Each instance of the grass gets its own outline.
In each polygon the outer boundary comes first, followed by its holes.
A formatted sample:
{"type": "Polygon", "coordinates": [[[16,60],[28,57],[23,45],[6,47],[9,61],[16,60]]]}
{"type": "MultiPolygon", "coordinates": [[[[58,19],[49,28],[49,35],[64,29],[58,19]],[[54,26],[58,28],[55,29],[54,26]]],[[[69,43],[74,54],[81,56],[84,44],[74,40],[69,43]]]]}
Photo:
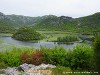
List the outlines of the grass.
{"type": "Polygon", "coordinates": [[[0,33],[0,36],[4,36],[8,37],[13,35],[14,34],[6,33],[0,33]]]}
{"type": "Polygon", "coordinates": [[[4,43],[3,42],[3,40],[0,40],[0,44],[4,43]]]}
{"type": "Polygon", "coordinates": [[[25,49],[30,48],[34,48],[29,46],[18,45],[7,43],[3,43],[3,40],[1,44],[0,42],[0,51],[12,50],[14,48],[23,48],[21,49],[25,48],[23,49],[27,48],[25,49]]]}
{"type": "Polygon", "coordinates": [[[77,36],[77,33],[68,32],[60,31],[36,31],[43,34],[45,34],[46,38],[40,41],[44,41],[51,42],[57,41],[57,38],[60,37],[65,37],[67,35],[72,35],[76,34],[77,36]]]}
{"type": "Polygon", "coordinates": [[[57,66],[56,68],[52,69],[52,75],[73,75],[71,73],[67,74],[66,72],[72,72],[72,70],[71,69],[67,67],[57,66]]]}
{"type": "Polygon", "coordinates": [[[80,70],[74,71],[69,68],[70,67],[57,66],[56,68],[52,69],[52,75],[92,75],[94,74],[85,73],[81,73],[83,72],[87,72],[85,71],[78,71],[80,70]],[[76,72],[81,72],[79,73],[74,73],[76,72]]]}

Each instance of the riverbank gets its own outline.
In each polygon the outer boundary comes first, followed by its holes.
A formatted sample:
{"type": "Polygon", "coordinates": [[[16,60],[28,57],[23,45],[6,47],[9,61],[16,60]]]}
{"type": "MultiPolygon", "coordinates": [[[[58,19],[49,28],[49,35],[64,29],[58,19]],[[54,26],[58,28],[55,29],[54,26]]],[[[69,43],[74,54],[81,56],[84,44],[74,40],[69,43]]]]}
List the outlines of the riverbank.
{"type": "Polygon", "coordinates": [[[0,33],[0,36],[9,37],[10,37],[14,34],[8,33],[0,33]]]}

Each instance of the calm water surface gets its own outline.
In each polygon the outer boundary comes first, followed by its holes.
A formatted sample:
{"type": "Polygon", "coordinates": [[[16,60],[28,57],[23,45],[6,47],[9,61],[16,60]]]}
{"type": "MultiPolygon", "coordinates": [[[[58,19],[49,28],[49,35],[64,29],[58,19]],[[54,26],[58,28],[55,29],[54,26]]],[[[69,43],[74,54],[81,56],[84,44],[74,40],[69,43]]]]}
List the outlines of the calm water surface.
{"type": "Polygon", "coordinates": [[[69,44],[60,44],[56,42],[45,42],[41,41],[37,42],[31,42],[19,41],[14,39],[10,37],[1,37],[0,35],[0,40],[3,40],[5,42],[3,43],[8,43],[12,44],[17,45],[29,46],[37,48],[40,48],[40,46],[44,46],[48,48],[52,48],[56,46],[60,47],[61,46],[67,49],[70,48],[72,48],[77,45],[77,43],[69,44]]]}

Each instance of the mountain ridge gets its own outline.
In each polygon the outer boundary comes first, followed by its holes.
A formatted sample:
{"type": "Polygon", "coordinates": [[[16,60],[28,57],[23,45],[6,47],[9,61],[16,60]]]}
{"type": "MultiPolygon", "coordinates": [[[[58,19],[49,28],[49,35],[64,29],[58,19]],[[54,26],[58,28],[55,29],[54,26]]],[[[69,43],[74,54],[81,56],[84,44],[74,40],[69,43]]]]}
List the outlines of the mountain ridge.
{"type": "Polygon", "coordinates": [[[0,24],[1,28],[2,26],[6,26],[10,27],[19,28],[25,26],[32,26],[34,29],[39,30],[56,30],[67,31],[82,32],[84,33],[85,31],[85,33],[90,32],[92,32],[100,30],[100,20],[99,22],[100,18],[100,12],[95,13],[95,14],[82,17],[77,18],[73,18],[68,16],[58,16],[60,17],[53,15],[49,15],[34,17],[19,15],[4,15],[4,14],[0,12],[0,24]],[[2,22],[3,22],[4,25],[2,25],[1,21],[2,22]]]}

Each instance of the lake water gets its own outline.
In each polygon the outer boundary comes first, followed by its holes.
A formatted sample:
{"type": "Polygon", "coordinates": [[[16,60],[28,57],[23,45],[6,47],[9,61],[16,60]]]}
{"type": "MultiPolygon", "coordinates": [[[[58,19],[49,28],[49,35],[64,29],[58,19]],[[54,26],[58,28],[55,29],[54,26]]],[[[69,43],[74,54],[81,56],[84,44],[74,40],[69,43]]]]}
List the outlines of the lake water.
{"type": "Polygon", "coordinates": [[[65,49],[72,48],[77,45],[77,43],[69,44],[60,44],[56,42],[45,42],[41,41],[37,42],[31,42],[19,41],[14,39],[10,37],[1,37],[0,35],[0,40],[3,40],[5,42],[3,43],[8,43],[12,44],[17,45],[30,46],[36,48],[40,48],[40,46],[44,46],[48,48],[52,48],[56,46],[60,47],[61,46],[65,48],[65,49]]]}

